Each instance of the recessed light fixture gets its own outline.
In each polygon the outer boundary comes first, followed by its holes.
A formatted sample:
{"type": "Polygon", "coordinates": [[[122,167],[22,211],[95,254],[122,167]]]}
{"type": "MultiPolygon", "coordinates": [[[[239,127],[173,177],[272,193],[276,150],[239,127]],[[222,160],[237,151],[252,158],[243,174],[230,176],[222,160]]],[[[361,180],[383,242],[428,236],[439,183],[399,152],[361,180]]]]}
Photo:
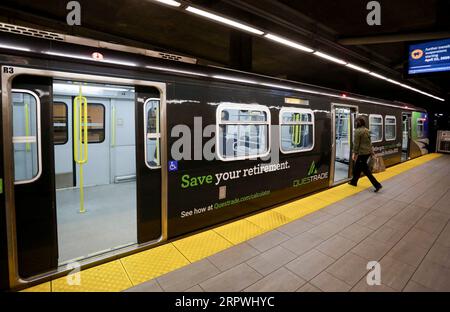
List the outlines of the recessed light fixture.
{"type": "Polygon", "coordinates": [[[201,10],[191,6],[186,7],[186,11],[190,12],[197,15],[225,24],[257,35],[262,35],[265,33],[264,32],[253,27],[248,26],[239,22],[214,14],[203,10],[201,10]]]}
{"type": "Polygon", "coordinates": [[[161,3],[166,4],[170,6],[177,7],[181,6],[181,3],[173,0],[154,0],[161,3]]]}
{"type": "Polygon", "coordinates": [[[293,41],[275,35],[268,33],[270,34],[266,34],[264,37],[271,40],[282,44],[288,46],[305,52],[312,53],[314,50],[310,48],[293,41]]]}
{"type": "Polygon", "coordinates": [[[320,57],[328,60],[342,65],[346,65],[348,63],[342,60],[327,54],[317,51],[313,53],[320,57]]]}

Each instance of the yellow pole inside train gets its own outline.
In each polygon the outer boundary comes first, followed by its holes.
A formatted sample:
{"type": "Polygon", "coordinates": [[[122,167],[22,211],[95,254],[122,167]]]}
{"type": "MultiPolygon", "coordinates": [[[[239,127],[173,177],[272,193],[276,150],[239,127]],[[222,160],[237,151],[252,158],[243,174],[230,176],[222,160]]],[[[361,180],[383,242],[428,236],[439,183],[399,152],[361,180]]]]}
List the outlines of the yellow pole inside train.
{"type": "Polygon", "coordinates": [[[79,165],[80,171],[79,170],[80,202],[80,207],[79,212],[82,213],[86,212],[84,205],[84,179],[83,166],[88,160],[88,117],[87,108],[88,104],[86,98],[82,96],[82,87],[80,84],[79,89],[79,94],[74,100],[73,116],[74,134],[74,159],[75,163],[79,165]]]}

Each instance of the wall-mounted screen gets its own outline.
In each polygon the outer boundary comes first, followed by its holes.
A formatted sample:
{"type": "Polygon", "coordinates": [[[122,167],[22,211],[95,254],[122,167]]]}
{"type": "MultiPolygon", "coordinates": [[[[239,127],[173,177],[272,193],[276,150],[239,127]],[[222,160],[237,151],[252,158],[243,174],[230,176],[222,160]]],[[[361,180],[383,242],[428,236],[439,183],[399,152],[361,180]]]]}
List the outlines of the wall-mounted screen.
{"type": "Polygon", "coordinates": [[[450,71],[450,39],[446,39],[444,40],[440,40],[423,43],[420,44],[410,45],[409,50],[409,63],[408,74],[414,74],[438,72],[450,71]]]}

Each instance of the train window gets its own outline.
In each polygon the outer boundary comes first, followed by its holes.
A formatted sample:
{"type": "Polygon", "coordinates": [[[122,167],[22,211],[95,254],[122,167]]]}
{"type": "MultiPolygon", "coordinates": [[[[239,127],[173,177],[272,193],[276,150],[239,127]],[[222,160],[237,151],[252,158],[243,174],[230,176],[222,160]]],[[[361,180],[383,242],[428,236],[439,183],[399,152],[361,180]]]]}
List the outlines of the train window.
{"type": "Polygon", "coordinates": [[[160,166],[160,138],[161,140],[160,131],[160,99],[148,99],[144,105],[144,120],[146,132],[145,136],[146,138],[145,151],[145,155],[147,166],[152,169],[159,168],[160,166]]]}
{"type": "Polygon", "coordinates": [[[311,151],[314,146],[314,115],[312,111],[308,109],[288,108],[281,108],[279,117],[280,125],[280,148],[283,153],[290,153],[311,151]]]}
{"type": "Polygon", "coordinates": [[[218,158],[224,161],[240,160],[258,157],[264,157],[268,155],[270,150],[270,112],[267,107],[260,105],[245,105],[221,104],[217,110],[217,134],[218,158]]]}
{"type": "Polygon", "coordinates": [[[383,117],[380,115],[370,114],[369,117],[369,127],[371,135],[371,139],[373,143],[377,142],[381,142],[383,139],[383,117]]]}
{"type": "Polygon", "coordinates": [[[392,141],[396,139],[396,117],[394,116],[386,116],[385,119],[385,137],[386,141],[392,141]]]}
{"type": "Polygon", "coordinates": [[[62,145],[67,143],[68,139],[68,109],[66,104],[62,102],[54,102],[53,107],[53,122],[54,144],[57,145],[62,145]]]}
{"type": "Polygon", "coordinates": [[[41,169],[40,126],[40,104],[39,97],[33,92],[26,90],[14,89],[12,93],[13,119],[13,132],[14,162],[15,184],[21,184],[33,182],[40,177],[41,169]]]}
{"type": "Polygon", "coordinates": [[[424,125],[425,119],[421,118],[418,118],[417,121],[417,138],[423,138],[424,136],[424,125]]]}
{"type": "MultiPolygon", "coordinates": [[[[89,103],[87,108],[88,112],[88,123],[87,127],[88,133],[88,143],[102,143],[105,139],[105,109],[104,105],[96,103],[89,103]]],[[[83,133],[82,133],[80,138],[83,138],[83,133]]],[[[83,132],[83,126],[80,130],[83,132]]]]}

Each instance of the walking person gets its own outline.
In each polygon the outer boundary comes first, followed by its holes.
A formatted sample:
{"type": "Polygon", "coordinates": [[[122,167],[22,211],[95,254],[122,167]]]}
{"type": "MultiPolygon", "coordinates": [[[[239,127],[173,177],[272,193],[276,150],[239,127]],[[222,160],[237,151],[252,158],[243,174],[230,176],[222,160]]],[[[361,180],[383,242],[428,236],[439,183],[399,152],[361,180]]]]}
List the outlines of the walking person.
{"type": "Polygon", "coordinates": [[[354,163],[353,177],[349,184],[356,187],[362,171],[366,175],[372,184],[375,188],[375,192],[377,192],[383,187],[376,179],[372,174],[367,163],[369,157],[374,154],[369,130],[366,127],[366,123],[364,117],[358,117],[356,120],[356,128],[354,132],[354,142],[352,154],[352,158],[354,163]]]}

